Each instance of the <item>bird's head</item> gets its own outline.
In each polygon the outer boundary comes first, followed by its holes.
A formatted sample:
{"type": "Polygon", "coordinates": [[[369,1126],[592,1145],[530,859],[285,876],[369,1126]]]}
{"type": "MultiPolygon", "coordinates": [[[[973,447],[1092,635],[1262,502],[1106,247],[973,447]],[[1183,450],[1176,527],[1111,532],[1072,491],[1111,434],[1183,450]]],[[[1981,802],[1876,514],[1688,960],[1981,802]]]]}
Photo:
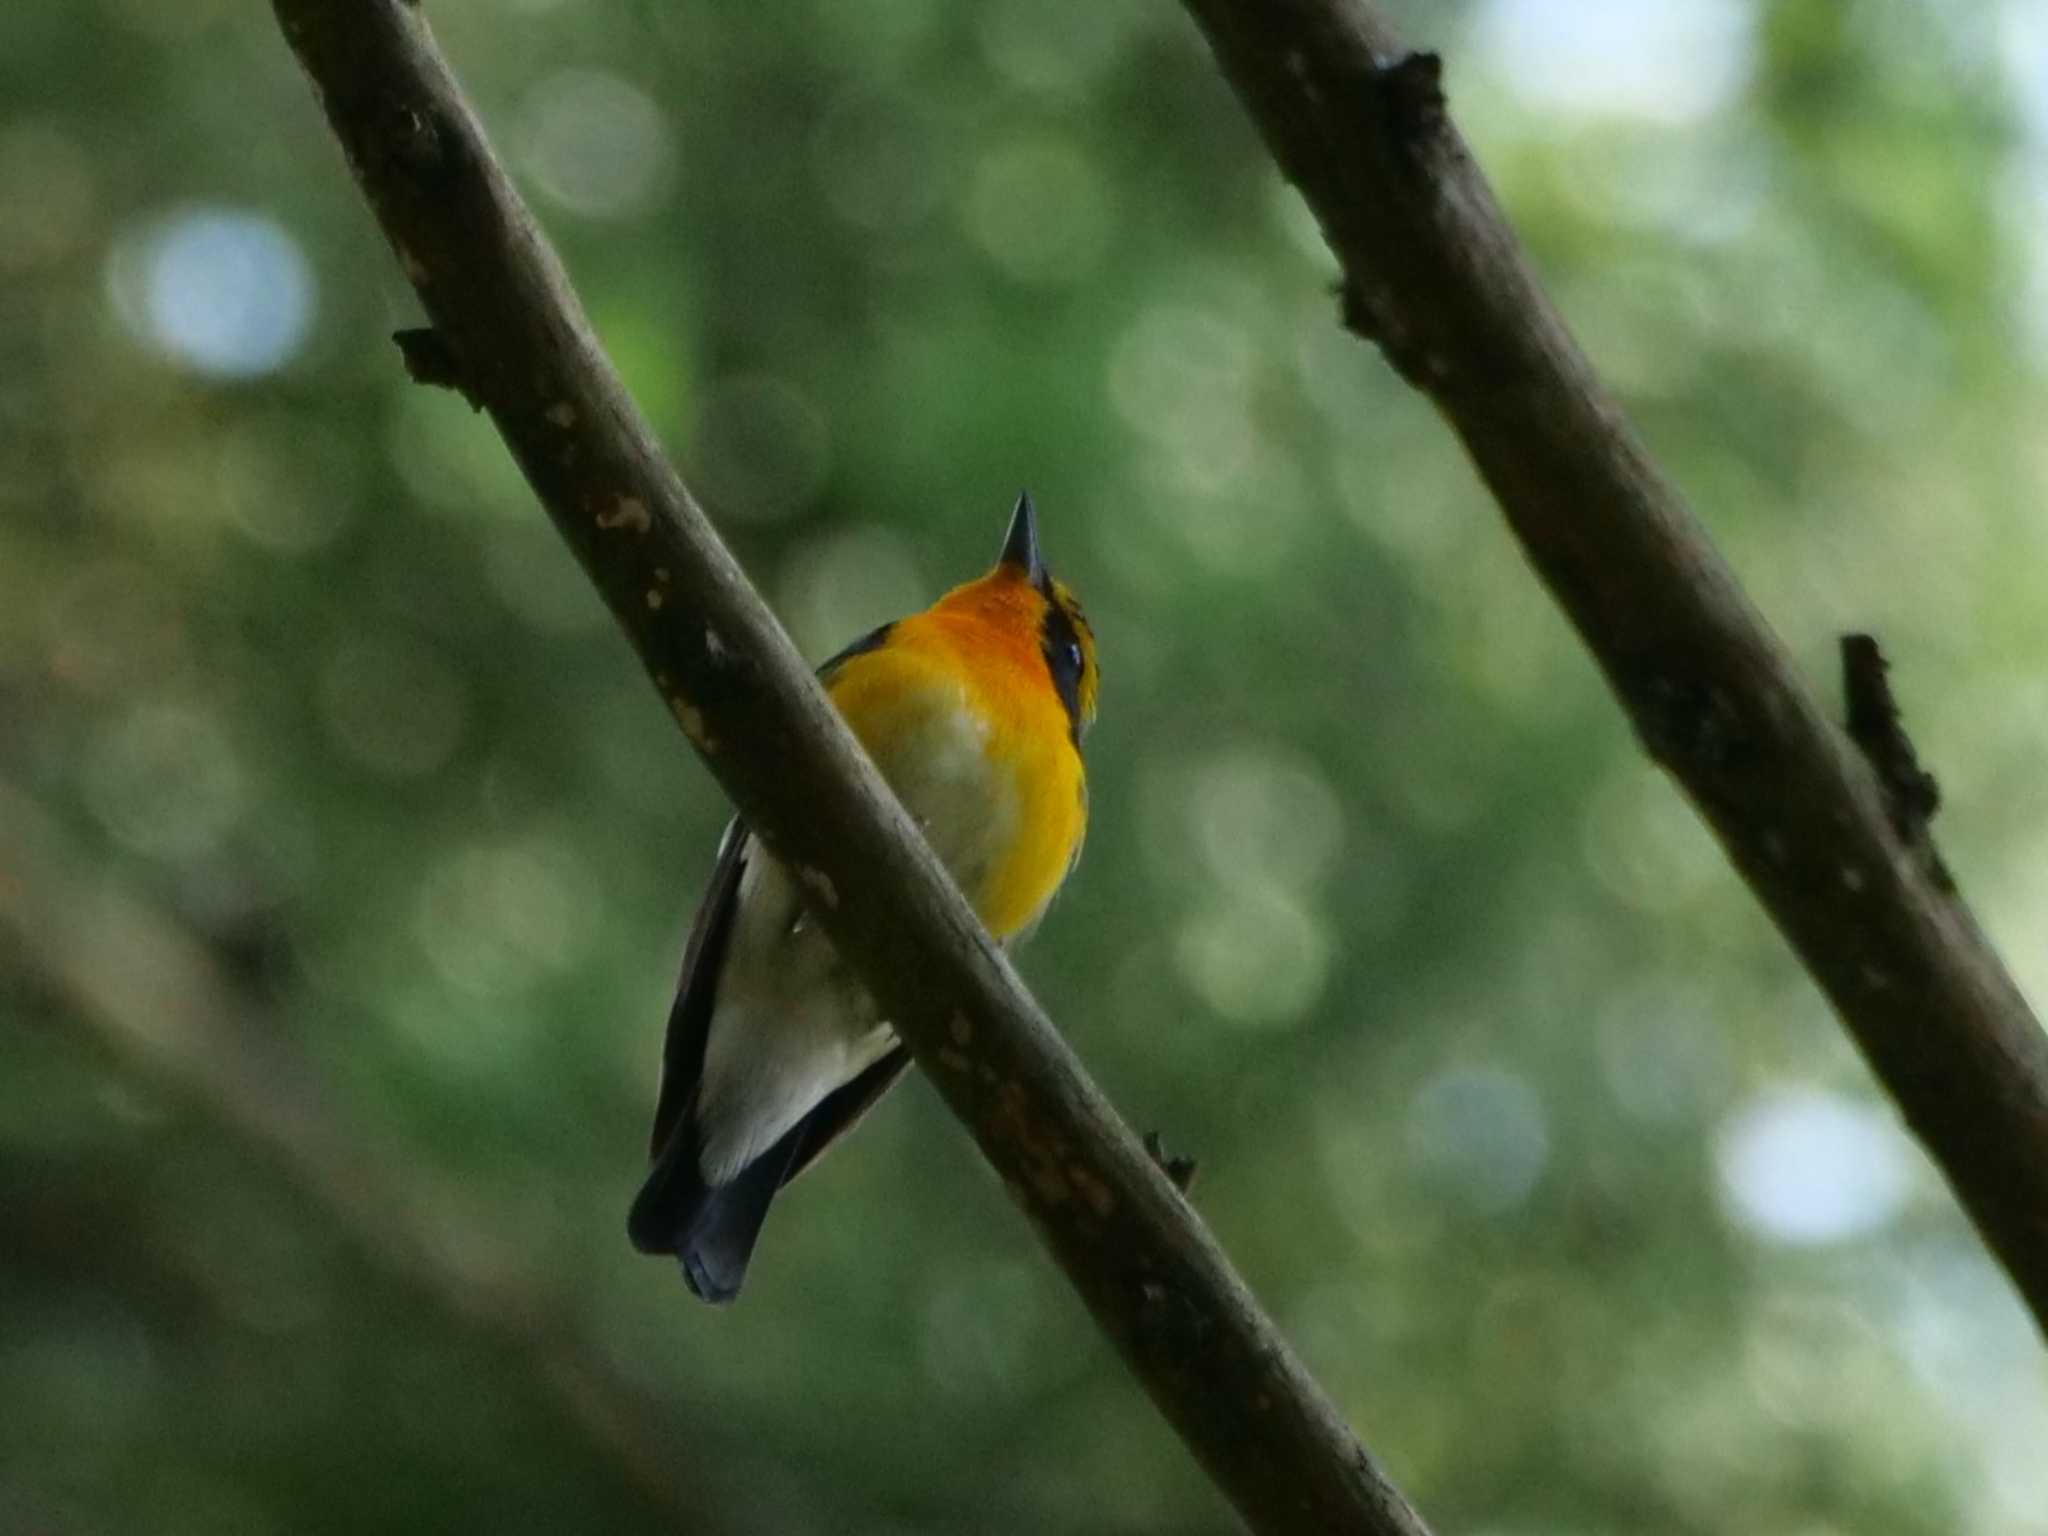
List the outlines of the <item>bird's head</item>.
{"type": "Polygon", "coordinates": [[[1033,505],[1028,492],[1019,496],[995,567],[986,576],[946,595],[939,607],[969,610],[1014,636],[1041,661],[1066,712],[1076,744],[1095,718],[1098,677],[1094,636],[1075,593],[1051,574],[1041,554],[1033,505]]]}
{"type": "Polygon", "coordinates": [[[1043,608],[1038,617],[1040,645],[1054,684],[1072,721],[1077,742],[1095,718],[1098,675],[1094,636],[1079,602],[1071,589],[1054,577],[1044,562],[1038,539],[1034,506],[1027,491],[1018,498],[993,577],[1021,578],[1039,598],[1043,608]]]}

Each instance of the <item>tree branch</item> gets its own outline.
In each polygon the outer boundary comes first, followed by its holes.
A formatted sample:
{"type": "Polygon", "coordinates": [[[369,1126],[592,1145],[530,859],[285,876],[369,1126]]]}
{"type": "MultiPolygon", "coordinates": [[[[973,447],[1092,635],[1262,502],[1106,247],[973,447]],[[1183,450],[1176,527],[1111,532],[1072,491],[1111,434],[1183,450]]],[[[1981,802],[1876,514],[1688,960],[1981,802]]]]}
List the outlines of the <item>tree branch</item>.
{"type": "Polygon", "coordinates": [[[821,921],[1016,1197],[1119,1352],[1211,1476],[1257,1531],[1418,1536],[1425,1529],[1263,1315],[1201,1222],[1102,1097],[994,947],[682,485],[598,347],[558,262],[501,169],[418,13],[400,0],[272,0],[358,180],[473,398],[488,410],[543,504],[632,640],[677,721],[758,836],[799,874],[821,921]]]}
{"type": "Polygon", "coordinates": [[[1650,461],[1549,302],[1445,109],[1435,57],[1409,53],[1365,0],[1184,0],[1283,170],[1311,205],[1343,270],[1343,318],[1435,403],[1458,434],[1535,566],[1599,663],[1649,754],[1678,780],[1819,985],[2044,1327],[2048,1329],[2048,1037],[1936,862],[1923,853],[1924,819],[1895,820],[1893,795],[1800,680],[1788,655],[1678,494],[1650,461]]]}

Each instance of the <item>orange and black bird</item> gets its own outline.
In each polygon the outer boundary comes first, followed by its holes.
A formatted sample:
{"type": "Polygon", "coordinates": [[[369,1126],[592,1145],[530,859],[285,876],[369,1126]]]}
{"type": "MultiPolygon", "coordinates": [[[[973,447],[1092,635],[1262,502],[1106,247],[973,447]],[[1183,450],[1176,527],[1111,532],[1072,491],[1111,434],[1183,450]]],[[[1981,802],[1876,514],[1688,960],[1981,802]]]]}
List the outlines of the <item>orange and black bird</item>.
{"type": "MultiPolygon", "coordinates": [[[[667,1029],[648,1176],[629,1213],[629,1237],[642,1253],[675,1255],[690,1291],[709,1302],[736,1297],[768,1208],[776,1193],[857,1121],[904,1071],[909,1055],[872,1000],[803,909],[795,881],[735,820],[727,829],[689,939],[667,1029]]],[[[1098,680],[1093,635],[1074,595],[1046,569],[1029,494],[1019,498],[995,568],[919,613],[880,627],[839,652],[819,670],[828,694],[995,938],[1007,946],[1031,930],[1080,854],[1088,805],[1080,742],[1094,715],[1098,680]]]]}

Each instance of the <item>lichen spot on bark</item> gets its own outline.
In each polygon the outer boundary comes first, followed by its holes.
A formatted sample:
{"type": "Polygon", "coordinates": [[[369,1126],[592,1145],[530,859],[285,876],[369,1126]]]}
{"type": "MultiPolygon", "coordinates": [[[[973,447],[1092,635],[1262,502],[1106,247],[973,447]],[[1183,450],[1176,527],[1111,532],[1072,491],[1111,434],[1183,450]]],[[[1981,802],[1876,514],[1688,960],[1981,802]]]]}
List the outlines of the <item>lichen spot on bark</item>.
{"type": "Polygon", "coordinates": [[[1016,1148],[1025,1180],[1043,1207],[1064,1206],[1072,1197],[1075,1189],[1069,1178],[1064,1145],[1034,1120],[1029,1097],[1019,1083],[1005,1080],[997,1090],[988,1118],[988,1129],[995,1138],[1016,1148]]]}
{"type": "Polygon", "coordinates": [[[973,1035],[972,1021],[962,1012],[956,1011],[949,1020],[949,1032],[956,1045],[964,1048],[972,1041],[973,1035]]]}
{"type": "Polygon", "coordinates": [[[827,909],[837,909],[839,902],[838,893],[831,879],[824,871],[808,866],[799,866],[799,876],[804,885],[809,889],[827,909]]]}
{"type": "Polygon", "coordinates": [[[1116,1196],[1109,1185],[1084,1164],[1070,1163],[1067,1169],[1068,1178],[1098,1218],[1107,1218],[1116,1208],[1116,1196]]]}
{"type": "Polygon", "coordinates": [[[576,424],[578,417],[574,405],[567,401],[558,401],[549,407],[545,413],[545,419],[552,425],[561,430],[568,430],[576,424]]]}
{"type": "Polygon", "coordinates": [[[652,519],[647,505],[637,497],[619,496],[610,511],[600,511],[596,517],[596,525],[603,530],[624,529],[630,532],[644,534],[651,530],[652,519]]]}
{"type": "Polygon", "coordinates": [[[1056,1164],[1032,1157],[1029,1164],[1028,1177],[1042,1204],[1050,1207],[1065,1205],[1073,1192],[1068,1181],[1056,1164]]]}
{"type": "Polygon", "coordinates": [[[670,698],[671,711],[686,735],[699,750],[707,755],[717,751],[717,741],[709,732],[701,712],[680,696],[670,698]]]}
{"type": "Polygon", "coordinates": [[[664,593],[658,588],[648,588],[644,595],[645,604],[650,611],[659,611],[663,606],[665,599],[664,593]]]}

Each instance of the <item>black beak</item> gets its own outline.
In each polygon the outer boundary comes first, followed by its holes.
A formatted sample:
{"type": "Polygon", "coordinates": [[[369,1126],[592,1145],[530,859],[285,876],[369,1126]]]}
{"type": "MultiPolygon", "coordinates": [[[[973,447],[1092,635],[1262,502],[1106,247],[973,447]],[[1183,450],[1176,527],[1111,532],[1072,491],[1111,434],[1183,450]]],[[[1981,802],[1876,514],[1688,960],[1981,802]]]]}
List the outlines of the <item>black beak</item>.
{"type": "Polygon", "coordinates": [[[1042,583],[1047,573],[1039,548],[1034,509],[1029,492],[1020,493],[999,558],[999,564],[1019,568],[1034,585],[1042,583]]]}

